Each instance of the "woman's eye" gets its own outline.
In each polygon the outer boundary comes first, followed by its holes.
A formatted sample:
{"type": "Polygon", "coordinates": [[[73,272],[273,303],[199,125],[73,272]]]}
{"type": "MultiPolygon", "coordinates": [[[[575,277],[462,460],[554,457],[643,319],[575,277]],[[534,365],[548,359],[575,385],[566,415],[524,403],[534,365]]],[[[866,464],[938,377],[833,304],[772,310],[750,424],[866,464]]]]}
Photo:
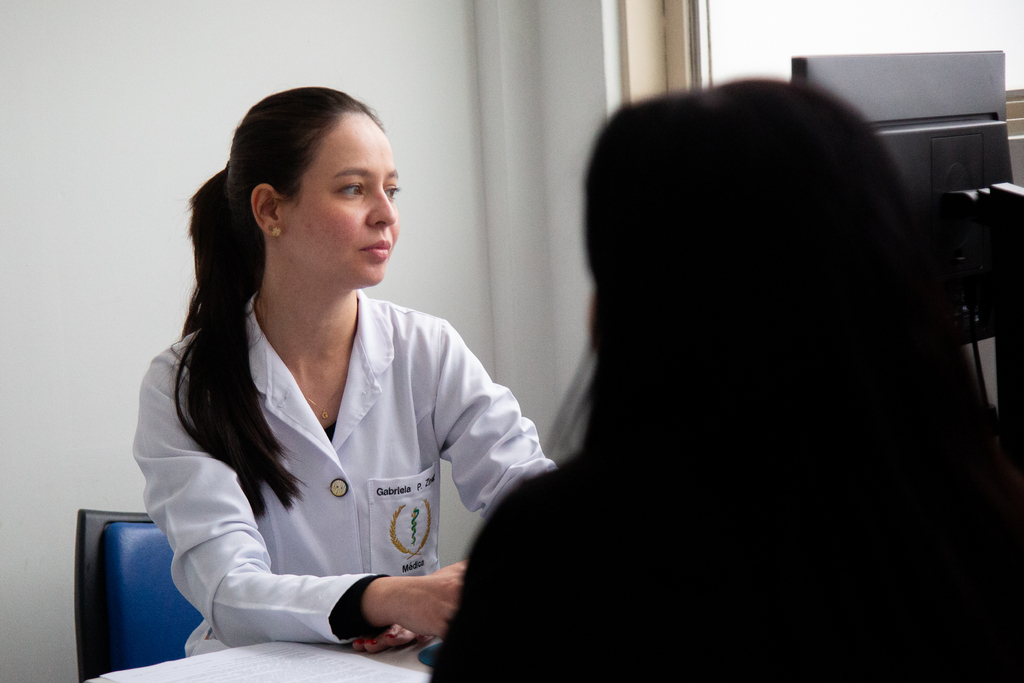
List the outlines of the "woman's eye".
{"type": "Polygon", "coordinates": [[[401,189],[397,187],[392,187],[385,190],[385,191],[389,199],[394,200],[395,196],[401,189]]]}
{"type": "Polygon", "coordinates": [[[356,195],[360,194],[361,189],[359,185],[350,185],[342,188],[341,193],[349,195],[356,195]]]}

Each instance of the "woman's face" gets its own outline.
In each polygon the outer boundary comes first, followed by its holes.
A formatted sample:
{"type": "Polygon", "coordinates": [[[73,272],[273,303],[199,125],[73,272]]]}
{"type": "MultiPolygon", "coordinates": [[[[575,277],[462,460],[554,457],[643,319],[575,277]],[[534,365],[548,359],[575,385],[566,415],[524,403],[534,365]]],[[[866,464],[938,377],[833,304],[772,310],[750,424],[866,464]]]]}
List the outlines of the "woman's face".
{"type": "Polygon", "coordinates": [[[389,142],[383,132],[366,115],[352,114],[344,117],[324,138],[312,163],[302,176],[298,194],[280,205],[278,223],[282,235],[269,238],[268,251],[276,251],[283,259],[282,265],[297,277],[326,287],[353,290],[377,284],[383,279],[388,261],[399,234],[399,217],[394,202],[398,179],[389,142]]]}

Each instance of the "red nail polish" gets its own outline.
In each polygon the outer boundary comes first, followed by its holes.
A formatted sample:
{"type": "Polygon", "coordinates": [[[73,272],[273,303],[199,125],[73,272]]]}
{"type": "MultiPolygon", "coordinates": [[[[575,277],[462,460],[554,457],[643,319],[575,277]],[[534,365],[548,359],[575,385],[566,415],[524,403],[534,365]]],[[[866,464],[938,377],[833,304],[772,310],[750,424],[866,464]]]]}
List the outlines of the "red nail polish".
{"type": "Polygon", "coordinates": [[[377,640],[375,639],[373,639],[367,642],[371,645],[375,645],[377,644],[377,640]]]}
{"type": "Polygon", "coordinates": [[[354,644],[363,645],[365,641],[365,640],[360,638],[355,640],[354,639],[354,644]]]}

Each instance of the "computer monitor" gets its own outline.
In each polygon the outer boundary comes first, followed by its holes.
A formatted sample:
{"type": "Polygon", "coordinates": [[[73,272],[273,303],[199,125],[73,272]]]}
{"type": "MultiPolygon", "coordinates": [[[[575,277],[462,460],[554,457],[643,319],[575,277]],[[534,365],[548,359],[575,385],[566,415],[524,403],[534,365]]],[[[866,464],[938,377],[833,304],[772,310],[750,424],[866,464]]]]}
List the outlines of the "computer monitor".
{"type": "Polygon", "coordinates": [[[1024,464],[1024,190],[1013,186],[1006,122],[1005,57],[1001,51],[953,53],[814,56],[792,58],[792,76],[831,92],[853,106],[877,131],[901,175],[910,206],[930,234],[937,267],[951,301],[950,312],[966,343],[973,343],[980,378],[977,340],[995,335],[1001,443],[1020,464],[1024,464]]]}
{"type": "Polygon", "coordinates": [[[958,53],[861,55],[794,57],[792,63],[793,80],[805,80],[833,93],[857,109],[876,129],[900,172],[912,208],[931,234],[937,265],[953,300],[954,321],[963,331],[965,343],[970,341],[970,326],[964,306],[964,285],[977,293],[973,307],[976,340],[994,335],[991,305],[991,283],[983,276],[992,271],[991,228],[969,218],[942,217],[940,201],[945,192],[982,189],[1001,182],[1013,182],[1006,126],[1005,60],[1003,52],[968,52],[958,53]]]}

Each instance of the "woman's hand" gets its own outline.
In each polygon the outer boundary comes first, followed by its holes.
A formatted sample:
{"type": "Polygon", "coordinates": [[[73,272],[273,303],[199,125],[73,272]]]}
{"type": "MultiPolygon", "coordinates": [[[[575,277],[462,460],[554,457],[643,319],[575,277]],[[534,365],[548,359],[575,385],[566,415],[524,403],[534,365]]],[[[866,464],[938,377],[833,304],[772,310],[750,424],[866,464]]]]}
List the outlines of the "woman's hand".
{"type": "Polygon", "coordinates": [[[418,635],[397,624],[394,624],[374,638],[360,638],[352,641],[353,649],[373,654],[390,648],[403,646],[413,641],[422,642],[430,640],[433,636],[425,635],[418,635]]]}
{"type": "Polygon", "coordinates": [[[370,624],[381,627],[390,626],[383,634],[371,640],[354,641],[353,647],[359,651],[373,652],[408,643],[414,638],[436,636],[443,638],[447,632],[448,625],[458,608],[461,597],[466,561],[444,567],[431,575],[420,577],[382,577],[370,583],[363,595],[361,607],[365,618],[370,624]]]}

